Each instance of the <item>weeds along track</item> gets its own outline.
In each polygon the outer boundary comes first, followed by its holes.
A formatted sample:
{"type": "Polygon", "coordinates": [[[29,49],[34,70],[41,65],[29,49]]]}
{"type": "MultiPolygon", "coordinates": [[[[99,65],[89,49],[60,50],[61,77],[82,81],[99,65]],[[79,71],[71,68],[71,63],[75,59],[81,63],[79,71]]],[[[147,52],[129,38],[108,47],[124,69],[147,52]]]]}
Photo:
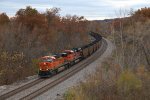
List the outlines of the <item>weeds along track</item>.
{"type": "Polygon", "coordinates": [[[38,79],[32,82],[26,84],[20,87],[8,92],[4,94],[0,95],[0,99],[2,100],[9,99],[13,100],[14,98],[18,100],[18,99],[25,100],[31,100],[33,98],[38,96],[55,86],[61,82],[62,82],[72,76],[79,71],[91,63],[95,60],[100,56],[103,54],[107,47],[107,43],[106,40],[102,39],[102,44],[101,46],[96,52],[86,59],[73,66],[69,69],[64,71],[63,72],[52,77],[48,79],[38,79]],[[45,83],[42,85],[40,84],[45,83]]]}
{"type": "Polygon", "coordinates": [[[66,73],[62,75],[53,81],[44,86],[33,92],[19,99],[22,100],[30,100],[38,96],[47,91],[53,87],[64,81],[75,74],[79,71],[81,70],[94,61],[100,56],[103,54],[107,47],[107,42],[104,40],[103,40],[102,44],[103,43],[100,49],[100,50],[97,51],[91,56],[85,60],[80,62],[80,63],[71,68],[69,69],[71,70],[66,70],[66,73]]]}

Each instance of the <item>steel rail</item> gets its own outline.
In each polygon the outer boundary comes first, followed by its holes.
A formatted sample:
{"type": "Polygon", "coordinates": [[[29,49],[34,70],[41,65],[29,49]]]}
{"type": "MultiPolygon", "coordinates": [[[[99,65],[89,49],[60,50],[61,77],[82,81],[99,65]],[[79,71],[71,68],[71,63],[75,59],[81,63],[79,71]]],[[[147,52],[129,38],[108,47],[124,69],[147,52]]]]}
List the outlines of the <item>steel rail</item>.
{"type": "Polygon", "coordinates": [[[6,100],[5,99],[10,97],[20,92],[33,86],[36,84],[40,83],[41,82],[45,80],[43,79],[37,79],[29,83],[15,89],[8,92],[4,94],[0,95],[0,99],[2,100],[6,100]]]}
{"type": "Polygon", "coordinates": [[[98,53],[97,50],[93,55],[88,58],[86,59],[88,60],[83,61],[85,62],[80,65],[81,66],[77,65],[79,66],[77,67],[73,70],[63,75],[57,79],[51,82],[35,91],[27,95],[20,99],[21,100],[30,100],[44,93],[53,87],[64,81],[75,74],[76,73],[83,69],[84,68],[92,62],[96,60],[97,58],[103,54],[107,47],[107,43],[106,40],[103,39],[103,46],[102,44],[101,49],[98,53]]]}
{"type": "MultiPolygon", "coordinates": [[[[41,91],[46,91],[59,83],[68,78],[72,76],[73,74],[74,73],[75,73],[82,69],[86,66],[90,64],[93,60],[92,59],[95,59],[96,61],[96,57],[98,56],[97,54],[96,56],[92,58],[91,61],[84,63],[79,67],[75,69],[77,70],[75,70],[66,74],[64,78],[64,75],[60,78],[54,82],[49,83],[49,88],[48,86],[47,88],[48,85],[44,86],[44,88],[43,87],[40,89],[38,90],[41,91]],[[44,89],[45,88],[45,90],[44,89]]],[[[29,88],[30,88],[35,85],[44,81],[46,79],[38,79],[34,81],[33,81],[22,86],[8,92],[4,94],[0,95],[0,99],[4,100],[10,97],[11,97],[16,94],[29,88]]],[[[26,96],[23,98],[21,99],[25,99],[25,100],[29,98],[30,98],[30,99],[35,97],[39,95],[39,94],[41,94],[41,92],[38,93],[38,91],[36,91],[32,93],[31,94],[26,96]],[[38,95],[34,95],[37,94],[38,94],[38,95]]],[[[105,40],[103,38],[103,45],[99,48],[101,49],[100,51],[102,52],[99,52],[99,55],[102,55],[103,52],[105,51],[106,47],[107,44],[105,40]]]]}

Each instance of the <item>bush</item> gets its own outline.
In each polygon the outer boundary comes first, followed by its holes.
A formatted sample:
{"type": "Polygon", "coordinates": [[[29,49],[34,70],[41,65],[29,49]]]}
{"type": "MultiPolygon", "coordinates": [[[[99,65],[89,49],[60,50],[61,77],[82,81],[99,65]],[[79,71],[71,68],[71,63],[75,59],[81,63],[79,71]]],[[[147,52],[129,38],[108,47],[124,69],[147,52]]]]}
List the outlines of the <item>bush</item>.
{"type": "Polygon", "coordinates": [[[135,74],[132,74],[134,73],[128,70],[126,70],[123,72],[122,73],[119,78],[117,82],[118,93],[124,96],[125,96],[125,98],[132,94],[133,93],[138,91],[142,88],[142,84],[141,80],[136,77],[135,74]]]}
{"type": "Polygon", "coordinates": [[[0,85],[6,84],[10,84],[10,83],[23,79],[28,76],[31,75],[35,74],[33,72],[32,66],[31,68],[30,65],[28,61],[26,59],[25,55],[22,53],[18,52],[10,53],[6,52],[2,52],[0,56],[0,62],[1,60],[0,65],[0,85]]]}
{"type": "Polygon", "coordinates": [[[119,73],[118,72],[115,68],[114,64],[112,64],[111,60],[107,60],[100,68],[97,69],[94,75],[90,75],[89,78],[88,76],[86,82],[82,82],[77,86],[74,87],[67,91],[64,95],[64,99],[67,100],[149,100],[150,96],[149,94],[150,92],[150,84],[149,86],[150,78],[149,79],[150,75],[145,71],[142,70],[144,69],[139,68],[137,72],[136,72],[129,70],[125,70],[119,73]],[[102,66],[106,66],[105,65],[110,66],[106,68],[102,66]],[[108,68],[108,72],[107,73],[105,72],[106,70],[107,68],[108,68]],[[115,77],[115,74],[118,73],[117,76],[119,77],[115,77]],[[140,69],[140,73],[139,75],[139,71],[140,69]]]}
{"type": "Polygon", "coordinates": [[[35,59],[37,58],[33,59],[32,60],[32,65],[33,69],[37,74],[38,72],[38,65],[40,61],[40,59],[35,59]]]}
{"type": "Polygon", "coordinates": [[[67,100],[75,100],[75,91],[73,89],[68,91],[64,94],[64,99],[67,100]]]}

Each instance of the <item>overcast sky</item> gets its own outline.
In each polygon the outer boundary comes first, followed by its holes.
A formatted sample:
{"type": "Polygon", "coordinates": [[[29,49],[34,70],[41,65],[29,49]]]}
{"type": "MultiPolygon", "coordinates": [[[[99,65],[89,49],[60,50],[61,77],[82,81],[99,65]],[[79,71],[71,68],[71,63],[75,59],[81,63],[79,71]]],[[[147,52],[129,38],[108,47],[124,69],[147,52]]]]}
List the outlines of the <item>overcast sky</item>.
{"type": "Polygon", "coordinates": [[[27,6],[32,6],[32,7],[37,9],[38,11],[43,12],[48,8],[57,7],[61,9],[60,13],[62,17],[63,16],[67,14],[82,16],[86,16],[84,17],[89,20],[104,19],[118,17],[117,13],[119,12],[119,9],[128,10],[128,12],[131,8],[134,10],[136,10],[143,7],[150,7],[150,0],[0,0],[0,13],[5,12],[10,16],[14,16],[16,12],[17,11],[21,8],[25,8],[27,6]]]}

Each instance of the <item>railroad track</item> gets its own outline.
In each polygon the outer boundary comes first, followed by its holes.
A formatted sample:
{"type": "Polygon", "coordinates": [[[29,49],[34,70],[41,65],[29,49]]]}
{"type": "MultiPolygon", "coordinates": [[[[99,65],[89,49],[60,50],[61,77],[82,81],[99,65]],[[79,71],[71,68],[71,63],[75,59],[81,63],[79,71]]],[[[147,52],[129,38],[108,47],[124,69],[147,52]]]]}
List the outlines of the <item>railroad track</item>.
{"type": "MultiPolygon", "coordinates": [[[[42,86],[31,93],[25,94],[23,94],[25,95],[19,98],[18,96],[18,99],[25,100],[30,100],[40,95],[50,89],[58,84],[63,81],[67,79],[72,76],[79,71],[84,68],[99,57],[100,56],[103,54],[107,47],[107,43],[103,38],[102,45],[100,48],[100,50],[97,50],[93,55],[89,57],[85,60],[82,61],[76,65],[65,71],[55,76],[60,76],[58,77],[52,81],[42,86]]],[[[3,100],[8,99],[15,95],[28,89],[33,87],[34,86],[47,80],[48,79],[38,79],[34,81],[18,88],[7,93],[0,96],[0,99],[3,100]]]]}
{"type": "Polygon", "coordinates": [[[0,100],[5,100],[5,99],[10,97],[22,91],[23,90],[24,90],[33,86],[36,84],[37,84],[44,81],[44,79],[37,79],[29,83],[15,89],[4,94],[0,95],[0,100]]]}
{"type": "Polygon", "coordinates": [[[42,87],[36,91],[30,94],[25,96],[26,97],[24,97],[19,100],[30,100],[38,96],[47,91],[53,87],[59,84],[59,83],[64,81],[75,74],[76,73],[84,68],[86,68],[84,67],[90,64],[90,63],[94,61],[100,56],[103,54],[107,47],[107,44],[105,40],[103,40],[103,46],[100,51],[102,52],[97,52],[94,54],[92,55],[94,56],[88,57],[90,58],[85,61],[81,63],[83,64],[77,65],[79,66],[69,72],[60,77],[54,81],[48,84],[43,87],[42,87]]]}

